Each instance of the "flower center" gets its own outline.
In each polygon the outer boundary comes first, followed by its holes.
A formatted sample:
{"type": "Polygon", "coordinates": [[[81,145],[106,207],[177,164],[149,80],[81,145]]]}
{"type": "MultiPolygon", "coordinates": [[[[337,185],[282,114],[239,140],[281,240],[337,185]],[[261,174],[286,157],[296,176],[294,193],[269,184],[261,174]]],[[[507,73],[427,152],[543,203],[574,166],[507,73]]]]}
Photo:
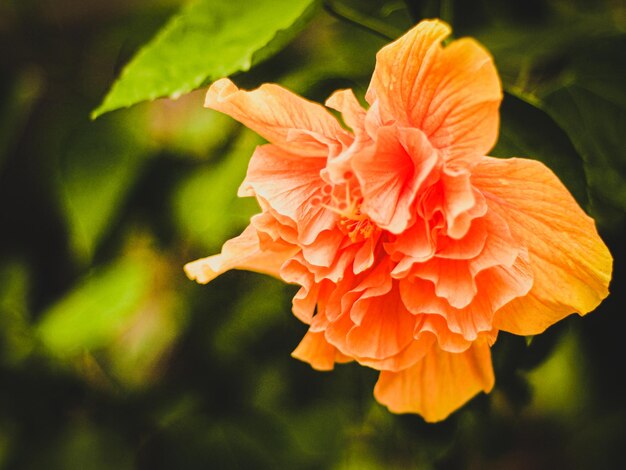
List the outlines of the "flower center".
{"type": "Polygon", "coordinates": [[[328,201],[328,203],[319,203],[325,208],[334,212],[340,216],[338,228],[354,243],[368,239],[380,229],[370,220],[368,216],[361,213],[360,209],[363,198],[360,189],[356,180],[352,175],[347,175],[345,183],[338,185],[327,184],[322,189],[322,193],[328,201]]]}
{"type": "Polygon", "coordinates": [[[353,243],[364,240],[372,236],[377,227],[373,224],[367,216],[361,214],[358,208],[355,213],[349,216],[342,216],[338,224],[340,230],[348,236],[353,243]]]}

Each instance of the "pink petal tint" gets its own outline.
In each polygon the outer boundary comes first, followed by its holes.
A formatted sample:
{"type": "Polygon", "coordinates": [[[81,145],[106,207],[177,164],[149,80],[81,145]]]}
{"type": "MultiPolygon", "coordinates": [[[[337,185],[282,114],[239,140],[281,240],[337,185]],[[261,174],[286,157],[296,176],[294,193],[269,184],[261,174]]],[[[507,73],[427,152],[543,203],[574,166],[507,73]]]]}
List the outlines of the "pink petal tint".
{"type": "Polygon", "coordinates": [[[498,131],[501,87],[491,56],[474,40],[465,38],[441,46],[451,30],[443,21],[424,21],[381,50],[366,97],[369,107],[363,109],[350,90],[337,91],[326,104],[340,113],[351,130],[345,130],[325,107],[301,98],[274,84],[247,93],[225,78],[210,86],[205,104],[242,122],[270,142],[255,149],[239,195],[256,197],[262,210],[240,236],[226,242],[221,253],[185,265],[187,276],[204,284],[230,268],[263,272],[301,286],[293,301],[293,313],[310,328],[293,355],[320,370],[331,370],[336,362],[355,361],[381,371],[373,395],[392,411],[418,413],[430,422],[444,419],[480,391],[489,392],[494,384],[490,350],[500,330],[522,335],[537,334],[571,313],[589,313],[607,296],[613,258],[598,235],[593,221],[584,213],[555,175],[544,164],[528,159],[497,159],[485,156],[494,145],[498,131]]]}

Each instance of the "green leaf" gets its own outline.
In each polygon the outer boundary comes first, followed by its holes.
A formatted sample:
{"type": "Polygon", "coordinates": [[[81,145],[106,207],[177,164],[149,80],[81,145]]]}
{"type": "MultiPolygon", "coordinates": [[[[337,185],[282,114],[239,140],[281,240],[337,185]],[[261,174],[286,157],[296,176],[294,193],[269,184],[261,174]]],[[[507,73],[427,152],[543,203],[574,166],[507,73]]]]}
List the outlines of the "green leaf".
{"type": "Polygon", "coordinates": [[[138,176],[148,154],[147,149],[131,132],[137,127],[124,126],[124,122],[113,122],[103,121],[87,125],[74,135],[61,155],[57,182],[63,211],[69,227],[71,244],[78,259],[88,262],[99,242],[111,226],[115,217],[120,210],[125,197],[138,176]]]}
{"type": "Polygon", "coordinates": [[[557,123],[567,134],[582,159],[594,215],[602,224],[613,225],[626,213],[626,112],[626,88],[623,83],[626,72],[626,34],[621,36],[593,41],[572,53],[554,78],[540,83],[532,97],[557,123]]]}
{"type": "MultiPolygon", "coordinates": [[[[581,163],[587,188],[588,208],[601,226],[617,228],[624,219],[626,211],[626,117],[626,88],[623,83],[626,72],[626,36],[613,22],[608,21],[610,10],[600,9],[587,16],[580,12],[558,19],[551,29],[537,25],[526,32],[504,29],[499,34],[487,35],[493,30],[486,30],[484,38],[495,57],[507,91],[547,114],[567,135],[578,157],[556,153],[548,164],[568,183],[574,182],[573,174],[581,163]]],[[[544,126],[552,127],[545,119],[541,119],[545,124],[539,125],[533,120],[526,120],[523,127],[534,130],[530,133],[519,127],[515,132],[520,135],[535,133],[537,139],[551,140],[552,131],[542,130],[544,126]]],[[[569,185],[580,202],[581,189],[569,185]]],[[[520,116],[503,116],[503,125],[508,121],[520,116]]]]}
{"type": "Polygon", "coordinates": [[[479,40],[494,57],[500,75],[507,89],[513,86],[531,90],[538,80],[542,81],[553,76],[558,67],[563,65],[564,57],[569,54],[575,55],[591,41],[622,34],[623,30],[616,19],[617,13],[610,6],[611,2],[584,2],[584,6],[572,4],[571,0],[554,0],[539,2],[535,5],[530,5],[524,2],[504,3],[498,0],[487,0],[476,6],[480,11],[472,19],[480,24],[464,31],[455,30],[456,34],[461,36],[466,34],[479,40]],[[520,18],[520,14],[525,10],[528,17],[524,19],[520,18]]]}
{"type": "Polygon", "coordinates": [[[115,338],[139,306],[150,288],[151,267],[134,257],[127,257],[122,260],[94,273],[82,282],[76,288],[45,312],[37,328],[37,333],[44,346],[55,355],[62,357],[73,356],[105,346],[115,338]]]}
{"type": "Polygon", "coordinates": [[[593,192],[595,209],[594,216],[600,210],[606,219],[614,219],[615,215],[607,212],[606,204],[624,213],[626,208],[626,108],[604,98],[580,86],[572,85],[556,91],[545,98],[545,109],[566,132],[583,159],[587,183],[593,192]]]}
{"type": "Polygon", "coordinates": [[[287,2],[280,0],[258,0],[243,4],[230,0],[197,0],[186,7],[170,21],[151,42],[142,49],[126,67],[102,103],[92,114],[92,119],[106,112],[163,96],[176,97],[195,89],[208,81],[227,76],[238,71],[246,71],[283,47],[295,36],[312,15],[317,0],[294,0],[287,2]]]}

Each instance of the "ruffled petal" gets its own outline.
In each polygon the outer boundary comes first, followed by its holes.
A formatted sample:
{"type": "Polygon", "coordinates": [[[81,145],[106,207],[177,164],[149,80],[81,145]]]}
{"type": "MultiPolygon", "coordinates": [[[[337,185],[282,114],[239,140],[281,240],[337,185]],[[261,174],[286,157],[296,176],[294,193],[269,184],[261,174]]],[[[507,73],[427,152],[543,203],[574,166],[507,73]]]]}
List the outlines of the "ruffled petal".
{"type": "Polygon", "coordinates": [[[380,237],[380,233],[376,233],[375,235],[365,240],[354,256],[353,270],[354,274],[358,274],[370,268],[373,264],[375,260],[375,251],[380,237]]]}
{"type": "Polygon", "coordinates": [[[478,256],[469,260],[470,270],[475,275],[485,270],[495,266],[511,266],[516,260],[521,253],[526,253],[526,249],[517,241],[513,237],[506,221],[494,211],[488,211],[484,217],[475,220],[472,224],[480,221],[484,222],[487,233],[487,239],[483,249],[478,256]]]}
{"type": "Polygon", "coordinates": [[[351,355],[370,358],[384,359],[398,354],[413,341],[413,332],[415,324],[415,317],[406,309],[396,286],[386,294],[367,298],[362,298],[355,302],[351,314],[351,318],[356,324],[347,335],[347,349],[351,355]]]}
{"type": "Polygon", "coordinates": [[[419,413],[428,423],[442,420],[470,399],[480,391],[490,392],[494,384],[494,379],[489,346],[486,340],[476,341],[466,352],[456,354],[443,351],[435,346],[424,358],[411,367],[398,372],[382,371],[374,390],[375,399],[395,413],[419,413]]]}
{"type": "Polygon", "coordinates": [[[414,315],[431,314],[439,314],[443,315],[446,309],[446,303],[444,299],[436,296],[435,291],[435,287],[433,283],[419,278],[407,278],[399,281],[399,291],[403,301],[407,307],[414,315]]]}
{"type": "Polygon", "coordinates": [[[239,193],[240,197],[254,195],[261,198],[267,202],[273,211],[292,220],[297,226],[299,240],[305,244],[311,244],[322,231],[330,229],[335,223],[337,215],[320,204],[323,198],[322,187],[326,184],[319,174],[326,164],[326,158],[304,158],[286,151],[275,145],[269,144],[257,147],[251,159],[246,178],[242,184],[239,193]]]}
{"type": "Polygon", "coordinates": [[[417,340],[425,336],[436,338],[437,346],[444,351],[454,353],[461,353],[466,351],[471,346],[472,341],[465,339],[461,334],[451,331],[445,318],[438,315],[422,315],[423,319],[416,327],[414,334],[417,340]]]}
{"type": "Polygon", "coordinates": [[[427,330],[436,334],[440,348],[454,353],[466,349],[467,345],[462,342],[473,341],[482,333],[493,330],[495,326],[494,316],[499,309],[514,299],[525,296],[533,286],[533,274],[527,260],[527,255],[524,251],[511,266],[501,265],[492,267],[477,274],[475,278],[476,295],[472,298],[470,303],[462,308],[455,308],[445,299],[437,296],[433,282],[423,280],[419,278],[404,279],[399,281],[400,291],[403,301],[411,313],[416,315],[429,314],[427,321],[423,322],[417,331],[427,330]]]}
{"type": "Polygon", "coordinates": [[[394,127],[383,127],[378,130],[375,152],[356,154],[352,161],[352,166],[360,183],[364,199],[360,210],[366,214],[380,227],[394,233],[400,233],[413,223],[415,218],[412,206],[418,193],[439,162],[439,157],[424,134],[417,129],[398,129],[394,127]]]}
{"type": "Polygon", "coordinates": [[[443,208],[446,220],[447,226],[446,234],[450,237],[457,240],[462,238],[466,235],[470,228],[472,219],[471,214],[475,217],[483,215],[486,208],[482,199],[472,188],[470,180],[470,173],[467,169],[458,171],[447,168],[442,172],[441,180],[444,198],[443,203],[443,208]],[[480,203],[483,203],[481,207],[476,206],[480,203]]]}
{"type": "Polygon", "coordinates": [[[384,248],[392,257],[402,259],[402,255],[406,255],[408,260],[397,268],[395,272],[405,273],[406,269],[403,269],[405,264],[409,267],[416,262],[425,261],[433,256],[436,250],[435,241],[432,236],[430,228],[427,223],[423,218],[417,218],[414,224],[402,233],[397,235],[395,240],[385,243],[384,248]]]}
{"type": "Polygon", "coordinates": [[[292,301],[292,311],[294,315],[304,323],[311,325],[315,314],[316,306],[320,296],[324,291],[325,283],[315,283],[312,275],[304,266],[297,262],[288,261],[282,265],[280,275],[283,280],[290,283],[299,284],[301,287],[295,295],[292,301]]]}
{"type": "Polygon", "coordinates": [[[309,245],[302,245],[302,254],[305,261],[311,265],[321,267],[329,267],[333,265],[339,253],[339,248],[344,241],[345,235],[341,232],[337,230],[328,230],[319,234],[317,238],[309,245]]]}
{"type": "Polygon", "coordinates": [[[366,115],[366,112],[360,104],[351,89],[336,90],[327,100],[325,104],[330,108],[334,109],[342,114],[342,117],[347,126],[351,128],[357,138],[357,139],[363,135],[364,131],[364,123],[366,115]]]}
{"type": "Polygon", "coordinates": [[[325,138],[334,141],[350,140],[349,136],[341,127],[337,121],[323,106],[300,97],[277,85],[265,84],[253,91],[240,90],[231,80],[224,78],[213,83],[206,94],[205,106],[229,115],[273,143],[298,155],[319,156],[328,156],[328,146],[325,138]],[[298,131],[309,131],[303,133],[298,131]]]}
{"type": "Polygon", "coordinates": [[[335,362],[350,362],[352,359],[342,354],[333,346],[326,341],[323,333],[308,331],[305,335],[298,346],[292,353],[292,357],[308,363],[315,369],[323,371],[333,370],[335,362]]]}
{"type": "Polygon", "coordinates": [[[318,296],[320,284],[313,284],[310,286],[302,286],[295,295],[292,301],[292,311],[295,317],[301,320],[303,323],[310,324],[315,313],[315,308],[318,296]]]}
{"type": "Polygon", "coordinates": [[[337,91],[330,96],[326,102],[327,106],[340,112],[346,125],[351,128],[354,134],[354,140],[347,149],[342,149],[343,151],[338,155],[334,155],[329,159],[326,171],[327,171],[329,180],[335,183],[339,183],[345,180],[345,175],[352,172],[352,160],[355,155],[362,155],[374,152],[374,147],[372,139],[366,131],[365,126],[365,121],[367,113],[360,104],[351,89],[346,89],[337,91]]]}
{"type": "Polygon", "coordinates": [[[454,259],[458,260],[475,258],[482,253],[489,237],[488,225],[484,217],[473,220],[469,229],[465,236],[460,239],[454,239],[442,234],[437,238],[437,247],[436,256],[440,258],[454,259]]]}
{"type": "Polygon", "coordinates": [[[526,159],[505,159],[486,158],[474,168],[473,183],[486,197],[490,208],[506,221],[514,238],[528,249],[529,259],[534,278],[534,284],[528,295],[513,301],[497,312],[495,325],[499,328],[516,334],[527,335],[540,333],[553,323],[574,312],[583,315],[593,310],[607,296],[612,267],[612,257],[597,233],[594,221],[583,212],[571,195],[554,174],[540,162],[526,159]]]}
{"type": "Polygon", "coordinates": [[[383,106],[400,124],[418,128],[425,132],[435,148],[445,150],[449,159],[479,157],[485,155],[495,144],[499,124],[498,107],[502,97],[501,87],[491,55],[475,41],[467,38],[455,41],[443,48],[441,43],[450,33],[450,27],[437,19],[420,23],[400,38],[382,49],[377,55],[376,67],[366,98],[371,104],[379,99],[383,106]]]}
{"type": "Polygon", "coordinates": [[[533,275],[525,255],[519,257],[512,266],[495,266],[476,275],[476,282],[478,293],[467,307],[460,309],[448,307],[443,312],[448,326],[453,332],[461,334],[463,338],[473,341],[482,333],[496,328],[496,322],[494,318],[498,309],[515,299],[524,297],[529,291],[533,284],[533,275]]]}
{"type": "Polygon", "coordinates": [[[396,372],[412,366],[423,358],[431,349],[436,339],[434,335],[430,334],[424,334],[410,342],[408,346],[402,350],[397,354],[381,359],[375,358],[359,357],[355,358],[360,364],[371,367],[375,369],[396,372]]]}
{"type": "Polygon", "coordinates": [[[295,228],[295,223],[289,219],[281,221],[276,217],[276,213],[272,213],[271,209],[266,208],[264,212],[253,216],[250,223],[257,231],[259,238],[260,246],[263,250],[266,244],[271,244],[281,239],[291,244],[297,244],[297,232],[295,228]]]}
{"type": "Polygon", "coordinates": [[[307,264],[308,269],[314,274],[315,282],[320,282],[323,280],[329,280],[336,283],[342,280],[347,276],[352,274],[351,266],[353,265],[356,253],[359,249],[359,245],[352,245],[338,251],[331,265],[327,267],[321,267],[309,264],[307,264]]]}
{"type": "Polygon", "coordinates": [[[220,254],[201,259],[188,263],[184,267],[185,272],[189,278],[202,284],[206,284],[221,274],[232,269],[248,270],[280,277],[279,272],[283,263],[292,256],[299,251],[299,247],[280,241],[261,250],[256,230],[250,225],[237,237],[227,241],[223,246],[220,254]]]}
{"type": "Polygon", "coordinates": [[[389,260],[384,260],[369,271],[361,276],[353,278],[355,286],[350,288],[348,292],[342,293],[341,289],[336,292],[341,293],[340,303],[342,312],[349,312],[352,319],[356,324],[360,324],[368,308],[361,305],[365,301],[372,298],[386,295],[395,287],[389,273],[390,265],[389,260]]]}
{"type": "Polygon", "coordinates": [[[442,258],[434,258],[424,263],[414,264],[411,274],[423,280],[431,281],[435,287],[435,293],[438,297],[445,298],[451,306],[458,308],[462,308],[468,305],[477,293],[477,289],[474,277],[470,271],[467,260],[457,260],[442,258]]]}

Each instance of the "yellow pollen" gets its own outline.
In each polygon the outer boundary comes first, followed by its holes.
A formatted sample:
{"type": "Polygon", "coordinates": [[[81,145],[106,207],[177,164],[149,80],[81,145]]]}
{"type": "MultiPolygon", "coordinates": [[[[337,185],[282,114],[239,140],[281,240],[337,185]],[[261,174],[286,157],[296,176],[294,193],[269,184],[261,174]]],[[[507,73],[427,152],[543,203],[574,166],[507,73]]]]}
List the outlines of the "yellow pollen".
{"type": "Polygon", "coordinates": [[[358,212],[352,216],[357,218],[348,218],[343,215],[339,222],[339,226],[348,236],[352,242],[360,241],[369,238],[373,233],[375,228],[370,221],[368,217],[362,215],[358,212]]]}

